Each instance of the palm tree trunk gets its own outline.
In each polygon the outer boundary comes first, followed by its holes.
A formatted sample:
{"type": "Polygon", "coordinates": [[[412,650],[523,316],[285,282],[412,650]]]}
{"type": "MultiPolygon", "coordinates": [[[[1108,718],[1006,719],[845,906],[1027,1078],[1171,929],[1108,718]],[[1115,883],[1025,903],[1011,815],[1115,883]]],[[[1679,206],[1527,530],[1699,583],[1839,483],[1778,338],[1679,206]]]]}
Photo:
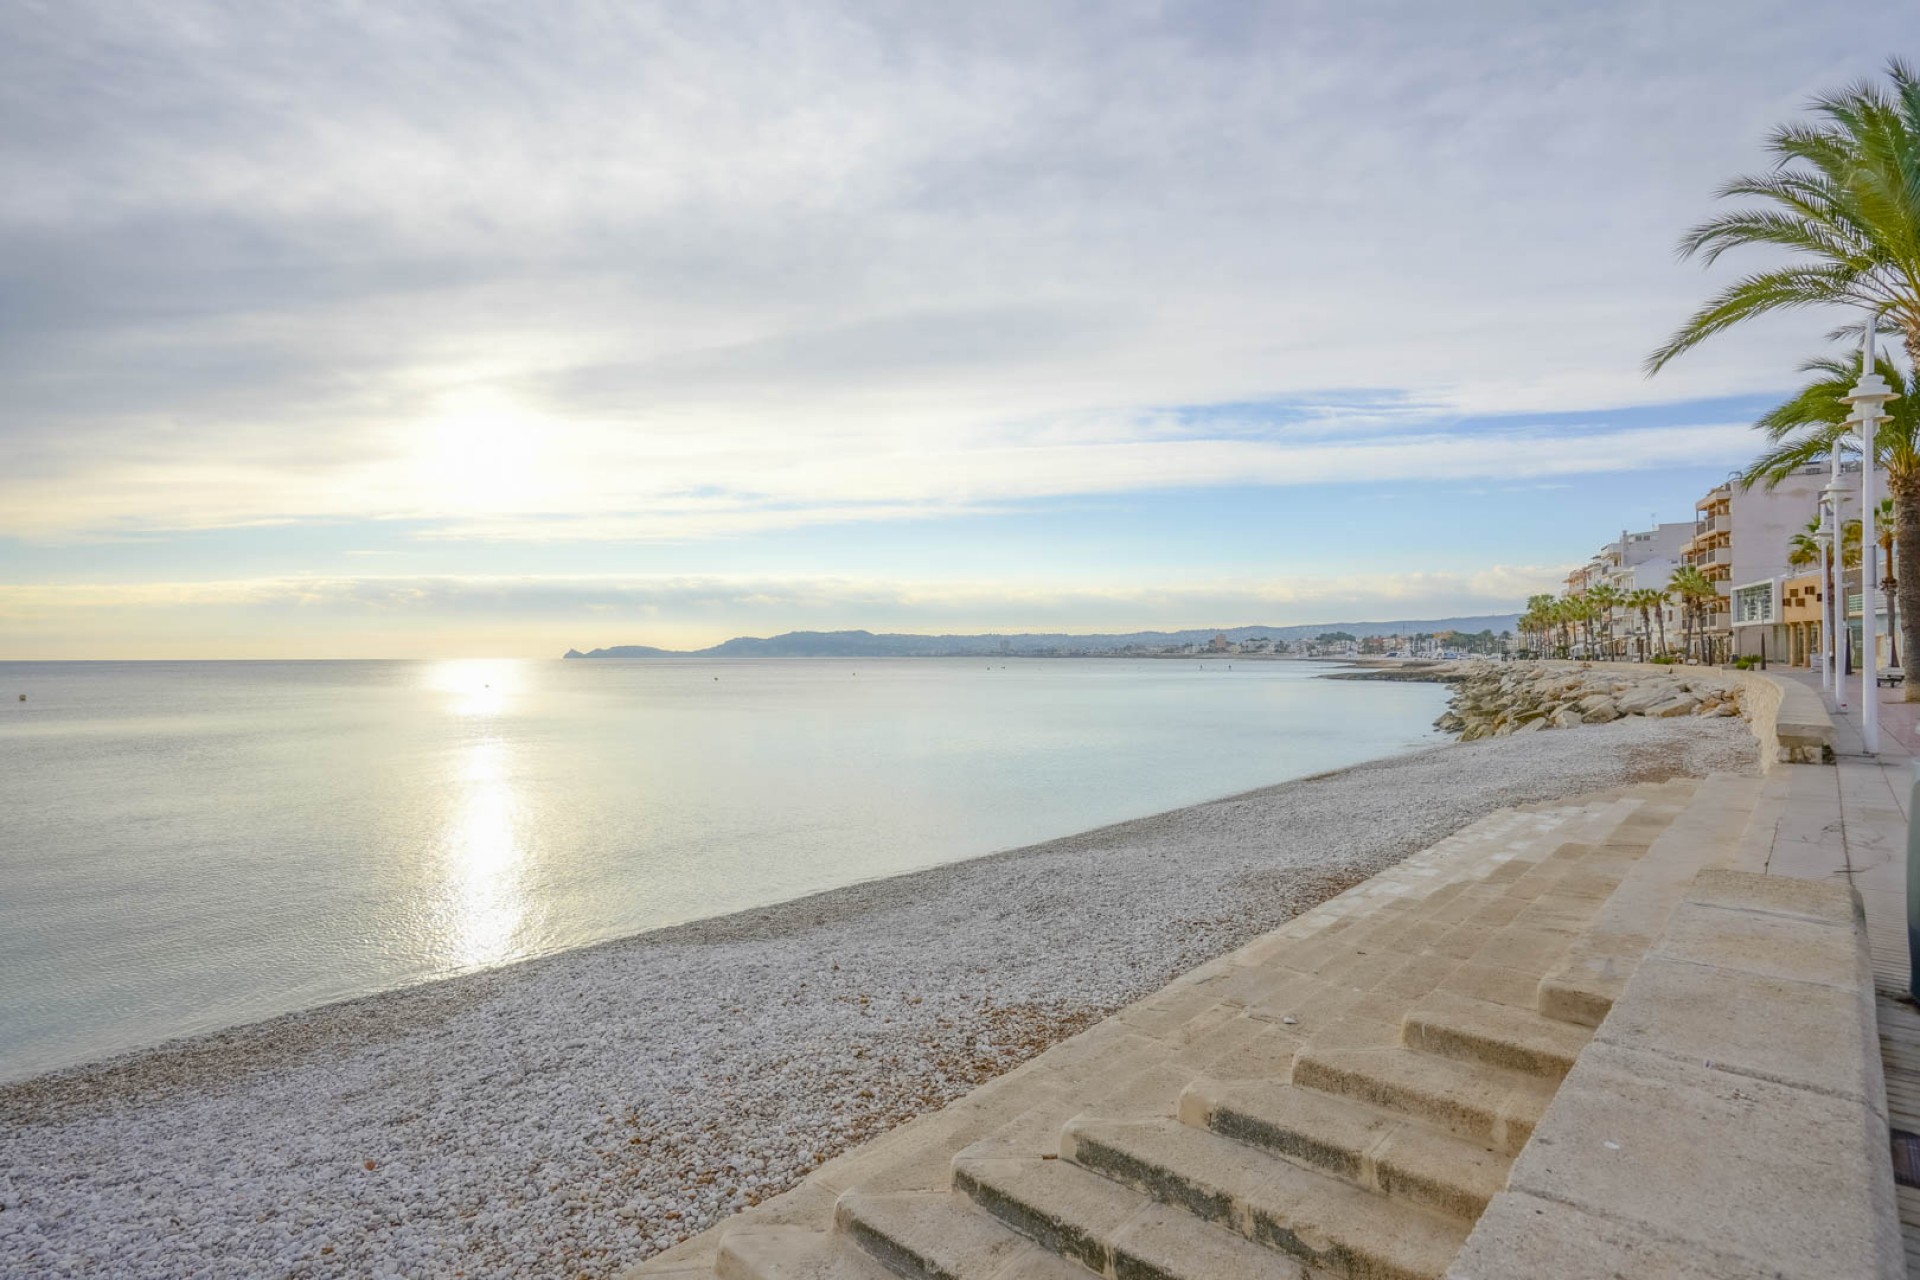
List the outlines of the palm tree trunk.
{"type": "Polygon", "coordinates": [[[1667,642],[1664,630],[1664,604],[1656,610],[1659,636],[1659,646],[1661,653],[1665,653],[1667,649],[1667,642]]]}
{"type": "MultiPolygon", "coordinates": [[[[1897,613],[1897,618],[1890,618],[1890,628],[1900,635],[1902,649],[1908,657],[1920,652],[1920,574],[1914,571],[1920,564],[1920,474],[1889,471],[1888,483],[1895,505],[1896,529],[1896,589],[1889,597],[1889,610],[1897,613]]],[[[1920,701],[1920,684],[1910,681],[1904,684],[1905,701],[1920,701]]],[[[1910,352],[1916,343],[1910,334],[1908,343],[1910,352]]]]}

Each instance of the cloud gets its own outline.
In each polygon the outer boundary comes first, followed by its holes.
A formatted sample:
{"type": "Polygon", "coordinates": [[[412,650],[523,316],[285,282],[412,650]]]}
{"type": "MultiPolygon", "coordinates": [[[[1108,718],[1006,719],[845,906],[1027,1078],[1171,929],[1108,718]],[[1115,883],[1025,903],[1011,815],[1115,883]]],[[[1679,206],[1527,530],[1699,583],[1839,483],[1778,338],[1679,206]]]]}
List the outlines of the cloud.
{"type": "Polygon", "coordinates": [[[1825,318],[1793,320],[1716,344],[1649,384],[1637,362],[1708,285],[1670,260],[1675,232],[1708,211],[1711,182],[1755,162],[1759,135],[1811,90],[1876,67],[1900,20],[1892,5],[1852,15],[1774,3],[1741,21],[1651,3],[1535,12],[1400,5],[762,6],[752,14],[672,4],[276,9],[211,1],[41,6],[0,1],[9,33],[0,66],[0,533],[44,539],[367,518],[417,521],[442,537],[689,539],[1170,486],[1323,484],[1432,475],[1512,481],[1730,458],[1733,427],[1475,430],[1463,423],[1777,388],[1825,318]],[[1246,404],[1285,406],[1298,421],[1234,415],[1246,404]],[[1343,405],[1337,388],[1385,389],[1343,405]]]}
{"type": "Polygon", "coordinates": [[[1269,428],[1230,418],[1211,419],[1200,428],[1172,424],[1162,415],[1108,415],[1007,427],[962,442],[941,431],[888,439],[807,436],[756,441],[747,468],[736,443],[641,435],[603,425],[546,421],[485,404],[449,410],[414,436],[314,470],[296,492],[278,483],[274,459],[232,455],[181,468],[171,454],[177,442],[98,468],[87,490],[47,484],[32,468],[0,485],[7,502],[6,532],[39,537],[349,519],[418,521],[427,538],[562,541],[602,539],[685,541],[819,525],[991,512],[1024,503],[1071,496],[1248,484],[1279,488],[1401,481],[1526,480],[1737,461],[1751,450],[1751,428],[1736,422],[1576,431],[1522,422],[1463,432],[1416,413],[1387,428],[1336,415],[1269,428]]]}

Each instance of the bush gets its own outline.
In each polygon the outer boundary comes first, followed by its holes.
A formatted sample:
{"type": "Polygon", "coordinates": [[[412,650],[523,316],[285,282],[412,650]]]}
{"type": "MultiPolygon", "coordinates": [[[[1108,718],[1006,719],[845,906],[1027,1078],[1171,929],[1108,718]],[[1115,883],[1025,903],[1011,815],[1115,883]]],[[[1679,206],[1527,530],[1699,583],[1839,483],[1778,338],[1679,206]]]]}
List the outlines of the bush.
{"type": "Polygon", "coordinates": [[[1650,663],[1664,665],[1675,665],[1679,660],[1670,654],[1656,654],[1649,659],[1650,663]]]}
{"type": "Polygon", "coordinates": [[[1756,669],[1759,664],[1759,659],[1751,655],[1744,655],[1736,658],[1734,665],[1735,669],[1744,671],[1756,669]]]}

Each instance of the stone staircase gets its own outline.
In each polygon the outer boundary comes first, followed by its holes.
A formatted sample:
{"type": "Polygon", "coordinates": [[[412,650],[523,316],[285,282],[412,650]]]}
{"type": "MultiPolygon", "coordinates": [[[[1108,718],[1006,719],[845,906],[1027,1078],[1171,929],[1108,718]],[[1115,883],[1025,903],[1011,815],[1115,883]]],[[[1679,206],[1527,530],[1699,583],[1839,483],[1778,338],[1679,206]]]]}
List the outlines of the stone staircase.
{"type": "Polygon", "coordinates": [[[1501,811],[1157,993],[958,1103],[825,1166],[798,1188],[630,1271],[627,1276],[786,1280],[908,1276],[971,1280],[1101,1276],[1196,1280],[1307,1276],[1350,1280],[1433,1280],[1446,1272],[1585,1045],[1699,869],[1732,859],[1762,796],[1762,779],[1719,776],[1636,786],[1556,804],[1501,811]]]}

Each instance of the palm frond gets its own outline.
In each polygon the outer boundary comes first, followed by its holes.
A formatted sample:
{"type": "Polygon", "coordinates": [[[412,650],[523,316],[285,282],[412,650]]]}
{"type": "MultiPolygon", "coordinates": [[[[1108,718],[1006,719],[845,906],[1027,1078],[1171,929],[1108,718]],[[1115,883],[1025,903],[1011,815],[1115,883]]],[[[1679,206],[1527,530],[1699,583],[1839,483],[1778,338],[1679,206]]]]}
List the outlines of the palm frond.
{"type": "Polygon", "coordinates": [[[1692,315],[1668,341],[1648,358],[1645,369],[1651,375],[1707,338],[1747,320],[1775,311],[1839,302],[1867,302],[1857,291],[1859,274],[1841,264],[1820,264],[1782,268],[1750,275],[1723,289],[1692,315]]]}

